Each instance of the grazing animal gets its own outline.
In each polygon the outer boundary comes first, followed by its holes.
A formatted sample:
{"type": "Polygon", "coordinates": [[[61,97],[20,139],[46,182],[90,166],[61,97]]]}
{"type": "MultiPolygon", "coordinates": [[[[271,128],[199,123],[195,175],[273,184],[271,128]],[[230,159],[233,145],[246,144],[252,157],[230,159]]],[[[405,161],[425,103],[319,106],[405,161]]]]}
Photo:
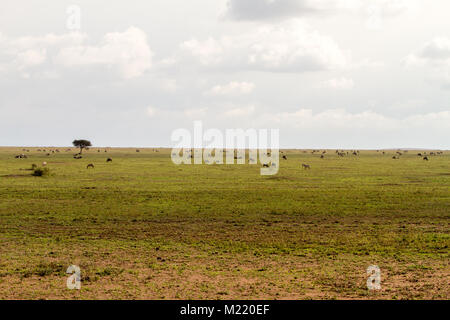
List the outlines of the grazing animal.
{"type": "Polygon", "coordinates": [[[428,161],[429,160],[427,156],[426,155],[423,159],[423,160],[428,161]]]}
{"type": "Polygon", "coordinates": [[[394,156],[393,155],[392,159],[400,159],[398,157],[394,156]]]}
{"type": "Polygon", "coordinates": [[[138,149],[135,151],[138,153],[141,151],[138,149]]]}
{"type": "Polygon", "coordinates": [[[311,169],[310,165],[306,164],[302,164],[302,167],[305,169],[311,169]]]}
{"type": "Polygon", "coordinates": [[[422,156],[422,153],[419,153],[416,155],[421,156],[422,156]]]}
{"type": "Polygon", "coordinates": [[[88,164],[87,167],[87,169],[92,168],[94,168],[94,164],[90,163],[92,164],[88,164]]]}
{"type": "Polygon", "coordinates": [[[263,167],[268,168],[269,168],[269,164],[263,164],[263,167]]]}
{"type": "Polygon", "coordinates": [[[25,158],[26,160],[27,156],[25,154],[21,154],[14,157],[17,159],[21,159],[25,158]]]}
{"type": "Polygon", "coordinates": [[[109,158],[105,161],[108,162],[112,162],[112,158],[109,158]]]}
{"type": "Polygon", "coordinates": [[[42,166],[47,166],[47,162],[42,162],[42,166]]]}
{"type": "Polygon", "coordinates": [[[322,159],[324,159],[324,155],[323,154],[319,157],[322,159]]]}
{"type": "Polygon", "coordinates": [[[287,156],[285,155],[284,154],[282,158],[285,160],[287,160],[287,156]]]}

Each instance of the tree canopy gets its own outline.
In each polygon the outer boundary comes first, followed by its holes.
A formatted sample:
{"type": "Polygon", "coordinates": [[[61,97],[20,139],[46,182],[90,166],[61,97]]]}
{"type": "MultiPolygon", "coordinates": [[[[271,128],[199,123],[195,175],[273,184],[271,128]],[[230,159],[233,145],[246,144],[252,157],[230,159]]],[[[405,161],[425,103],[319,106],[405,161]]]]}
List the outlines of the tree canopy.
{"type": "Polygon", "coordinates": [[[80,149],[80,153],[81,153],[83,149],[88,147],[92,146],[92,143],[88,140],[81,139],[79,140],[74,140],[72,143],[75,147],[79,147],[80,149]]]}

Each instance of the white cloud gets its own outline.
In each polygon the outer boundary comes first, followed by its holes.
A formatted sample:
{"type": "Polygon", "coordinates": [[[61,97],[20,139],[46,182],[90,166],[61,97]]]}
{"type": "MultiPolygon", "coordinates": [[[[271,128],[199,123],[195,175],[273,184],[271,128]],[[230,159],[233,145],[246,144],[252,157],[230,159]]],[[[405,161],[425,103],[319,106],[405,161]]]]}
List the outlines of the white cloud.
{"type": "Polygon", "coordinates": [[[190,118],[193,118],[198,119],[202,118],[207,114],[208,108],[189,108],[191,109],[186,109],[183,111],[184,115],[190,118]]]}
{"type": "Polygon", "coordinates": [[[153,54],[148,45],[146,33],[135,27],[131,27],[123,32],[119,32],[109,33],[104,36],[100,44],[96,46],[82,45],[63,48],[55,59],[64,66],[73,67],[95,65],[104,65],[113,68],[118,68],[119,72],[127,79],[140,76],[152,66],[152,58],[153,54]]]}
{"type": "Polygon", "coordinates": [[[371,111],[366,111],[354,113],[349,112],[344,109],[330,109],[315,113],[310,109],[300,109],[294,112],[283,112],[271,114],[266,113],[260,117],[266,122],[266,124],[289,126],[292,128],[305,129],[337,129],[346,130],[350,128],[355,129],[371,129],[393,131],[401,129],[425,129],[435,127],[450,131],[450,111],[411,115],[403,118],[396,118],[390,117],[371,111]]]}
{"type": "Polygon", "coordinates": [[[87,36],[76,32],[59,35],[49,34],[44,36],[28,37],[22,37],[15,39],[0,36],[0,57],[7,61],[13,61],[12,66],[9,62],[3,70],[20,70],[24,71],[30,68],[42,65],[47,62],[43,73],[53,72],[52,68],[103,66],[118,71],[120,75],[127,79],[140,76],[152,67],[152,52],[148,45],[146,34],[138,28],[132,27],[123,32],[107,33],[97,45],[86,44],[87,36]]]}
{"type": "Polygon", "coordinates": [[[252,104],[251,106],[247,106],[235,108],[233,108],[224,112],[224,116],[229,117],[244,117],[249,116],[253,114],[255,110],[255,108],[252,104]]]}
{"type": "Polygon", "coordinates": [[[228,95],[247,94],[252,92],[255,86],[254,83],[250,82],[241,82],[233,81],[229,83],[224,85],[216,85],[206,92],[207,95],[228,95]]]}
{"type": "Polygon", "coordinates": [[[17,63],[18,67],[20,70],[35,66],[40,65],[45,62],[46,58],[46,50],[44,49],[31,49],[23,51],[17,53],[17,56],[15,62],[17,63]]]}
{"type": "Polygon", "coordinates": [[[304,24],[297,20],[275,25],[263,26],[240,35],[212,38],[202,41],[194,39],[182,43],[180,47],[185,54],[201,65],[209,67],[245,70],[260,70],[278,72],[300,72],[341,68],[348,64],[348,56],[339,47],[334,40],[315,31],[311,30],[304,24]]]}
{"type": "Polygon", "coordinates": [[[327,80],[321,83],[320,88],[343,89],[351,89],[354,87],[354,83],[353,79],[346,78],[342,77],[343,78],[338,78],[327,80]]]}

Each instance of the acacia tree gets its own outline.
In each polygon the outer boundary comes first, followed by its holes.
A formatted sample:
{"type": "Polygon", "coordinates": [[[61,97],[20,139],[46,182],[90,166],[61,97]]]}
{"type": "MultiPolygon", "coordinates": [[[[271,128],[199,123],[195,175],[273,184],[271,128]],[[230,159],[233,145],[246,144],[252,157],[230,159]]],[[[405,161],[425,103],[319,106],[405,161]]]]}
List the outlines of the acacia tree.
{"type": "Polygon", "coordinates": [[[92,146],[91,142],[89,140],[85,140],[81,139],[79,140],[75,140],[72,142],[75,147],[79,147],[80,149],[80,154],[81,154],[83,149],[88,147],[92,146]]]}

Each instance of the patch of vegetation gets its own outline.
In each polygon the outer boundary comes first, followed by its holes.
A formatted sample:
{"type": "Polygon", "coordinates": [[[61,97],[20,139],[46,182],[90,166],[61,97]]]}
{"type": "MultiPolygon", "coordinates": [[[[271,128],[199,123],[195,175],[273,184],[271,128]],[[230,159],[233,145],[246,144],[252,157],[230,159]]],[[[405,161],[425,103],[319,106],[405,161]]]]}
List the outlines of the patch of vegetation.
{"type": "Polygon", "coordinates": [[[41,176],[46,176],[50,175],[50,169],[46,167],[42,168],[35,168],[33,171],[32,175],[34,176],[43,177],[41,176]]]}

